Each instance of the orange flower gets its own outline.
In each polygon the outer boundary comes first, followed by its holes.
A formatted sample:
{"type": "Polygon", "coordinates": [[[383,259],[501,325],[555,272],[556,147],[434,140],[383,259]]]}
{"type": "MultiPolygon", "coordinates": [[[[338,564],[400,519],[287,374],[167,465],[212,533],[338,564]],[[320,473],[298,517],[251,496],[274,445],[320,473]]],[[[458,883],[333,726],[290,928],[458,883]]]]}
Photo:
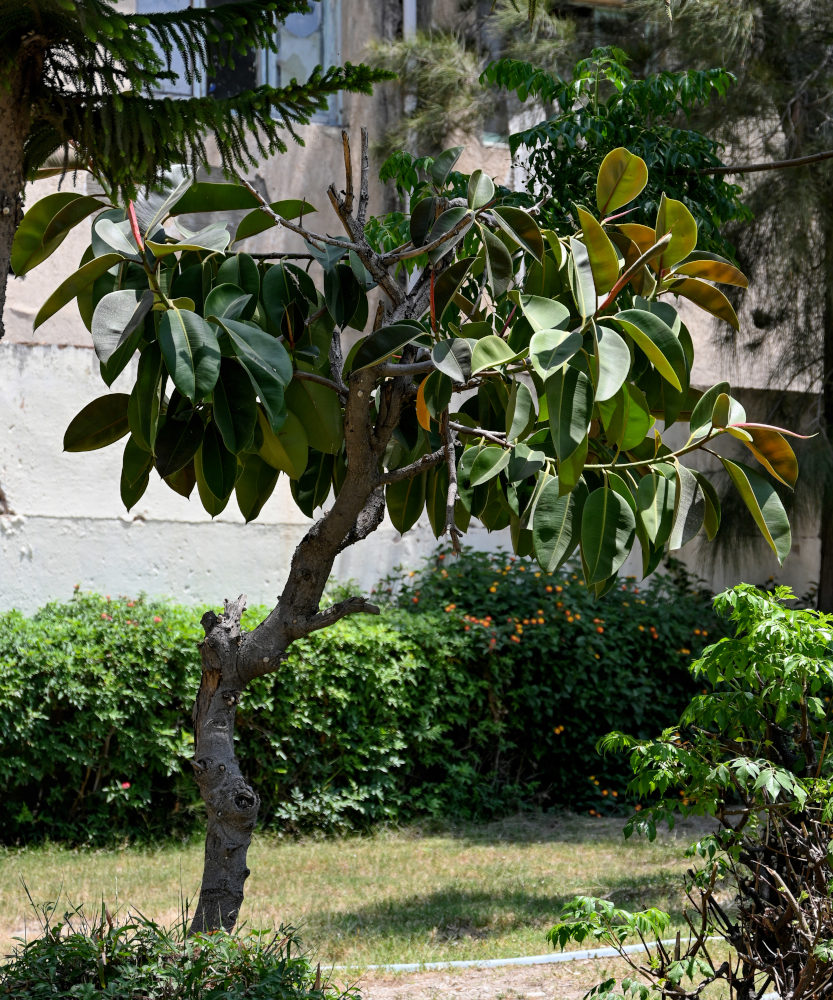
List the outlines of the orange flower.
{"type": "Polygon", "coordinates": [[[601,626],[597,626],[597,630],[596,628],[597,633],[601,634],[605,631],[603,627],[601,626]]]}
{"type": "Polygon", "coordinates": [[[510,636],[511,641],[513,641],[517,643],[521,643],[521,638],[516,634],[514,634],[510,636]]]}

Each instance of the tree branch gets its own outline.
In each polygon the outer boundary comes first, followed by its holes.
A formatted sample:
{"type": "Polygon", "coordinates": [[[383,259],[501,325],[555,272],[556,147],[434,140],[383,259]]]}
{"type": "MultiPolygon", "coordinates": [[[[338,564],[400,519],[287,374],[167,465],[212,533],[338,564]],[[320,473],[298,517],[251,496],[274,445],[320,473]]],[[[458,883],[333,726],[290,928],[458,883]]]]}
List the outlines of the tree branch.
{"type": "Polygon", "coordinates": [[[293,377],[302,380],[313,382],[325,386],[338,394],[342,400],[346,397],[347,391],[344,385],[339,386],[336,382],[317,374],[296,369],[293,373],[293,377]]]}
{"type": "Polygon", "coordinates": [[[292,626],[290,633],[293,640],[328,627],[343,618],[352,614],[361,613],[376,615],[380,614],[380,608],[361,596],[354,596],[337,603],[305,620],[292,626]]]}
{"type": "Polygon", "coordinates": [[[390,363],[379,366],[376,370],[383,377],[390,377],[409,376],[423,374],[433,371],[436,367],[433,361],[428,360],[405,364],[390,363]]]}
{"type": "Polygon", "coordinates": [[[461,550],[461,540],[462,534],[456,525],[455,514],[456,503],[458,498],[456,456],[452,431],[447,410],[443,414],[441,426],[444,440],[443,449],[448,472],[448,486],[446,504],[445,529],[449,534],[451,540],[453,553],[459,554],[461,550]]]}
{"type": "Polygon", "coordinates": [[[353,190],[352,161],[348,132],[342,129],[342,140],[345,170],[345,209],[348,213],[352,213],[354,195],[353,190]]]}
{"type": "Polygon", "coordinates": [[[418,476],[421,472],[440,464],[445,460],[446,456],[445,448],[443,447],[434,452],[425,455],[406,466],[386,472],[380,478],[381,485],[387,485],[418,476]]]}
{"type": "Polygon", "coordinates": [[[368,181],[369,175],[368,132],[366,127],[361,127],[361,154],[359,203],[357,213],[357,221],[360,227],[364,230],[369,202],[369,185],[368,181]]]}
{"type": "Polygon", "coordinates": [[[459,423],[453,421],[449,421],[449,427],[458,433],[466,436],[481,437],[491,441],[505,448],[513,447],[506,441],[505,437],[501,437],[497,433],[486,430],[482,428],[471,428],[459,423]]]}
{"type": "Polygon", "coordinates": [[[693,172],[697,174],[714,175],[739,174],[791,168],[822,161],[833,158],[833,150],[826,150],[817,153],[790,159],[741,165],[699,168],[693,172]]]}

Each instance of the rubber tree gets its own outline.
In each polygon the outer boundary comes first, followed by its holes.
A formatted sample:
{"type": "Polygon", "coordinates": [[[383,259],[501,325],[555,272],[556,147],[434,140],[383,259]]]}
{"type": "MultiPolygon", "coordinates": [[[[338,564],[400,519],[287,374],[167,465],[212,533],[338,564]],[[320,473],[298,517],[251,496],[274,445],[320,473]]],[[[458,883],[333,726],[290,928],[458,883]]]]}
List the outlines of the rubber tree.
{"type": "MultiPolygon", "coordinates": [[[[750,422],[724,382],[703,393],[689,386],[694,348],[670,298],[683,284],[746,283],[733,264],[697,249],[697,225],[682,202],[661,198],[654,227],[611,219],[646,188],[647,167],[623,147],[610,152],[600,167],[594,209],[577,207],[575,232],[562,236],[540,228],[534,213],[498,202],[493,181],[479,169],[466,179],[452,171],[461,149],[442,152],[416,182],[410,216],[370,220],[367,136],[363,132],[357,185],[347,133],[343,134],[345,183],[326,192],[343,234],[310,227],[314,206],[296,200],[266,204],[248,182],[208,184],[172,177],[168,189],[134,205],[104,207],[92,221],[92,242],[79,269],[51,294],[36,317],[36,326],[76,298],[109,387],[122,372],[130,375],[131,392],[108,392],[81,409],[65,432],[64,449],[83,452],[125,440],[120,488],[127,509],[139,502],[153,474],[184,496],[194,491],[212,517],[223,511],[233,493],[246,521],[256,518],[283,475],[300,510],[316,518],[294,551],[284,588],[272,612],[250,632],[241,627],[245,596],[203,616],[202,681],[194,704],[194,770],[207,810],[205,869],[192,931],[234,926],[243,900],[248,848],[258,814],[259,794],[237,766],[233,744],[235,712],[248,683],[281,669],[291,643],[350,614],[378,611],[360,594],[321,608],[322,595],[338,553],[370,536],[387,514],[398,531],[429,530],[457,545],[473,518],[492,530],[509,528],[513,549],[552,570],[574,555],[597,596],[609,590],[637,540],[645,574],[703,529],[712,538],[721,519],[716,489],[702,472],[687,467],[686,456],[738,439],[769,476],[792,485],[798,470],[784,430],[750,422]],[[253,255],[233,249],[236,242],[274,227],[302,235],[309,253],[253,255]],[[224,223],[210,223],[195,234],[176,227],[181,214],[250,208],[232,236],[224,223]],[[662,436],[677,425],[683,442],[672,448],[662,436]],[[359,336],[344,356],[349,328],[359,336]],[[416,527],[424,511],[430,528],[416,527]]],[[[790,526],[769,477],[738,461],[720,459],[779,560],[790,550],[790,526]]],[[[20,246],[36,247],[49,225],[49,212],[33,207],[19,229],[20,246]]]]}

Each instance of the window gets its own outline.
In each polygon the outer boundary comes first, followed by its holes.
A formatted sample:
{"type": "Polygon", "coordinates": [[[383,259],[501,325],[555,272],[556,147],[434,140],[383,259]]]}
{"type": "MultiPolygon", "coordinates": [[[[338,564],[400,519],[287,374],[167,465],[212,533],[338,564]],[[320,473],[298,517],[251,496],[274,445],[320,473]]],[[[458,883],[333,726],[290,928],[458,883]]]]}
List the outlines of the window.
{"type": "MultiPolygon", "coordinates": [[[[317,65],[328,66],[340,62],[340,0],[322,0],[313,4],[309,12],[290,14],[280,29],[278,53],[251,50],[246,56],[236,55],[234,69],[223,67],[210,79],[189,86],[184,77],[184,66],[181,58],[173,57],[172,66],[178,78],[157,91],[159,96],[184,97],[208,95],[223,98],[246,89],[265,84],[276,87],[287,83],[293,78],[304,82],[317,65]]],[[[194,7],[210,8],[220,5],[228,0],[137,0],[136,13],[146,13],[178,10],[194,7]]],[[[313,121],[336,125],[340,119],[340,101],[337,94],[330,98],[328,108],[313,117],[313,121]]]]}

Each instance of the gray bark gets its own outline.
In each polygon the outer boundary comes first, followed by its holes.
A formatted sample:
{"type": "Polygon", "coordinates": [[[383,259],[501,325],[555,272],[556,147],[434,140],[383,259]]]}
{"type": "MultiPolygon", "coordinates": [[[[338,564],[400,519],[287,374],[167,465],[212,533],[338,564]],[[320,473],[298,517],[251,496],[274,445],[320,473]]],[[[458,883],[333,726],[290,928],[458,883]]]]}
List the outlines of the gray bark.
{"type": "Polygon", "coordinates": [[[0,175],[0,339],[4,334],[3,317],[13,238],[22,214],[22,194],[24,186],[23,167],[23,146],[26,124],[21,118],[29,113],[23,110],[23,91],[17,80],[0,80],[0,175]]]}

